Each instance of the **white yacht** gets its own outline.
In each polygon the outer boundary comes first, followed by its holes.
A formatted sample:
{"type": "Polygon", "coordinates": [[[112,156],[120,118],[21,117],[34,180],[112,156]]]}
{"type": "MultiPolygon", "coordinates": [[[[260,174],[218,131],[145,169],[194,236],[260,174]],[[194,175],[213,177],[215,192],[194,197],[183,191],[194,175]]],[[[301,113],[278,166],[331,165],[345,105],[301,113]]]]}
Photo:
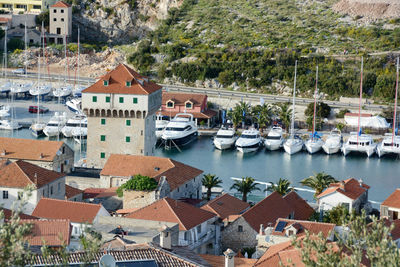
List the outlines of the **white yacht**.
{"type": "Polygon", "coordinates": [[[291,122],[290,137],[285,141],[283,146],[286,153],[291,154],[289,155],[294,154],[302,150],[303,146],[303,141],[299,136],[295,135],[294,127],[295,113],[295,100],[296,88],[297,68],[297,59],[295,62],[294,88],[293,91],[292,115],[291,122]]]}
{"type": "Polygon", "coordinates": [[[368,157],[369,157],[375,153],[376,147],[377,146],[373,139],[371,135],[365,134],[361,134],[361,135],[356,132],[351,132],[349,138],[345,144],[343,144],[342,149],[343,155],[345,156],[351,152],[357,152],[366,153],[368,157]]]}
{"type": "Polygon", "coordinates": [[[335,130],[332,130],[322,146],[322,148],[325,152],[327,154],[333,154],[338,153],[342,146],[342,138],[341,131],[337,129],[333,129],[335,130]]]}
{"type": "Polygon", "coordinates": [[[53,91],[53,96],[56,97],[66,97],[70,95],[71,95],[72,91],[72,86],[70,85],[66,85],[58,88],[55,88],[53,91]]]}
{"type": "Polygon", "coordinates": [[[278,150],[278,149],[282,148],[283,144],[285,140],[283,137],[283,131],[281,127],[279,126],[273,126],[264,141],[264,146],[265,144],[266,149],[271,150],[278,150]]]}
{"type": "Polygon", "coordinates": [[[0,86],[0,93],[6,93],[10,92],[13,85],[13,83],[11,82],[6,82],[0,86]]]}
{"type": "Polygon", "coordinates": [[[82,114],[82,109],[81,111],[82,106],[82,102],[80,98],[74,98],[70,100],[69,100],[66,102],[66,106],[73,112],[78,114],[82,114]]]}
{"type": "Polygon", "coordinates": [[[85,142],[86,142],[87,138],[87,127],[75,127],[71,132],[72,136],[77,143],[81,144],[85,142]]]}
{"type": "Polygon", "coordinates": [[[16,83],[18,84],[14,84],[11,88],[11,93],[16,94],[21,93],[25,93],[29,92],[32,87],[32,83],[16,83]]]}
{"type": "Polygon", "coordinates": [[[262,143],[262,139],[259,131],[254,129],[249,129],[251,130],[247,130],[243,131],[239,138],[237,140],[235,144],[237,150],[243,153],[253,152],[257,151],[262,143]]]}
{"type": "Polygon", "coordinates": [[[398,135],[394,135],[391,133],[386,133],[382,142],[378,144],[376,151],[379,157],[381,157],[386,154],[395,154],[400,155],[400,136],[398,135]]]}
{"type": "Polygon", "coordinates": [[[324,143],[320,136],[317,134],[315,134],[309,138],[305,143],[305,146],[307,150],[310,154],[316,153],[316,152],[320,151],[324,143]]]}
{"type": "Polygon", "coordinates": [[[167,125],[163,132],[161,137],[164,143],[167,147],[171,147],[185,145],[189,143],[195,139],[198,135],[198,129],[193,119],[193,115],[188,113],[178,113],[167,125]]]}
{"type": "Polygon", "coordinates": [[[46,124],[42,123],[35,123],[31,125],[30,128],[32,135],[36,137],[39,137],[45,134],[44,133],[43,131],[46,126],[46,124]]]}
{"type": "Polygon", "coordinates": [[[61,131],[64,126],[65,126],[67,119],[66,114],[65,112],[61,114],[57,112],[55,112],[54,116],[50,118],[49,122],[47,123],[45,128],[43,130],[44,134],[49,137],[58,136],[61,134],[61,131]]]}
{"type": "Polygon", "coordinates": [[[82,95],[82,91],[88,87],[86,86],[79,86],[71,91],[73,92],[72,93],[73,97],[81,97],[82,95]]]}
{"type": "Polygon", "coordinates": [[[219,129],[215,137],[214,138],[213,143],[216,148],[222,150],[231,148],[234,146],[237,139],[237,137],[233,128],[231,128],[221,127],[223,128],[219,129]]]}
{"type": "Polygon", "coordinates": [[[169,122],[169,120],[165,119],[165,117],[161,115],[157,115],[155,123],[156,130],[155,128],[155,134],[157,138],[157,140],[160,140],[163,132],[169,122]]]}
{"type": "Polygon", "coordinates": [[[10,108],[9,106],[1,105],[0,106],[0,118],[2,118],[10,116],[10,108]]]}
{"type": "Polygon", "coordinates": [[[80,116],[78,115],[74,117],[67,120],[66,125],[62,128],[61,132],[62,132],[64,136],[68,138],[73,136],[72,133],[72,131],[76,128],[87,128],[87,117],[82,115],[80,116]]]}
{"type": "Polygon", "coordinates": [[[22,126],[16,121],[4,120],[0,120],[0,129],[5,130],[16,130],[21,128],[22,126]]]}
{"type": "Polygon", "coordinates": [[[29,90],[29,93],[33,96],[44,96],[50,93],[52,88],[50,85],[46,84],[42,85],[37,85],[33,87],[29,90]]]}

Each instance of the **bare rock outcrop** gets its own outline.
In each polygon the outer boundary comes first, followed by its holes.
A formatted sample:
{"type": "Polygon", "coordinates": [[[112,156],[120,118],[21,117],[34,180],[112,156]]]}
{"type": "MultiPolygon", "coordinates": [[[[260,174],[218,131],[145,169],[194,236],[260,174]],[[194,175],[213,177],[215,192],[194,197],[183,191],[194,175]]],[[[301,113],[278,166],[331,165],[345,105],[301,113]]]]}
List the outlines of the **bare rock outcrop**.
{"type": "Polygon", "coordinates": [[[383,19],[400,18],[400,0],[341,0],[333,6],[333,10],[340,13],[349,15],[353,17],[360,16],[364,17],[365,19],[372,20],[383,19]]]}

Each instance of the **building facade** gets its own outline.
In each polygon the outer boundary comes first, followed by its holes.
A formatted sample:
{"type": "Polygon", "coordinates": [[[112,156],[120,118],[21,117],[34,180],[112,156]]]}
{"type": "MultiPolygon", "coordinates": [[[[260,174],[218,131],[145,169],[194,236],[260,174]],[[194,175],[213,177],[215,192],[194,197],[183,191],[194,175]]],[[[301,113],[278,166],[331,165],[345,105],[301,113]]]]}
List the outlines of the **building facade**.
{"type": "Polygon", "coordinates": [[[72,32],[72,7],[68,4],[62,1],[60,1],[50,7],[49,12],[49,24],[50,42],[53,43],[53,42],[58,43],[63,43],[63,38],[61,38],[65,36],[67,37],[71,36],[72,32]],[[57,36],[51,36],[53,35],[59,35],[57,36]]]}
{"type": "Polygon", "coordinates": [[[380,209],[380,216],[386,218],[390,220],[399,220],[400,218],[400,189],[398,188],[381,204],[380,209]]]}
{"type": "Polygon", "coordinates": [[[103,167],[108,157],[112,154],[119,154],[142,155],[148,156],[153,155],[156,141],[155,130],[155,112],[161,107],[161,86],[151,82],[147,78],[140,75],[125,65],[121,64],[116,68],[102,77],[93,85],[82,91],[82,103],[83,111],[88,117],[87,166],[101,168],[103,167]]]}
{"type": "Polygon", "coordinates": [[[56,0],[0,0],[0,8],[1,10],[10,11],[14,13],[24,12],[35,13],[39,13],[45,10],[49,9],[50,6],[56,2],[56,0]]]}

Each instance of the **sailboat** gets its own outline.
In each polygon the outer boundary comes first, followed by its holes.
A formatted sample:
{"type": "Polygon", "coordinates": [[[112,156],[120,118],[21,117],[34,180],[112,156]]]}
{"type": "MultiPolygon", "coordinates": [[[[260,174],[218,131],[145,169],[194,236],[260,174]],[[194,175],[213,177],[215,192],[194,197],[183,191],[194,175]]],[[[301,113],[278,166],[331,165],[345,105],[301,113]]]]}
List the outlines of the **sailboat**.
{"type": "MultiPolygon", "coordinates": [[[[65,97],[70,95],[72,91],[72,86],[67,84],[66,78],[67,80],[67,74],[68,64],[69,63],[65,64],[64,83],[62,86],[53,90],[53,94],[54,96],[59,98],[61,97],[65,97]]],[[[64,38],[64,57],[67,61],[67,46],[66,41],[67,43],[66,35],[65,33],[64,38]]]]}
{"type": "Polygon", "coordinates": [[[302,149],[303,145],[303,141],[299,136],[295,135],[294,129],[295,111],[295,98],[296,88],[297,68],[297,61],[296,59],[295,66],[294,86],[293,93],[293,97],[292,114],[290,136],[285,142],[283,146],[285,151],[289,154],[293,154],[298,152],[302,149]]]}
{"type": "Polygon", "coordinates": [[[0,93],[6,93],[10,92],[11,88],[13,84],[8,80],[7,79],[7,73],[6,69],[8,65],[7,58],[7,27],[5,28],[4,47],[4,52],[3,67],[3,71],[5,79],[5,83],[0,86],[0,93]]]}
{"type": "MultiPolygon", "coordinates": [[[[32,83],[15,83],[11,88],[11,92],[12,94],[25,93],[29,92],[32,86],[32,83]]],[[[29,80],[27,78],[27,62],[28,64],[27,55],[27,31],[26,20],[25,22],[25,30],[24,34],[25,34],[24,38],[25,48],[24,55],[25,59],[24,57],[25,64],[24,62],[25,70],[24,68],[25,76],[25,80],[29,80]]]]}
{"type": "MultiPolygon", "coordinates": [[[[32,124],[30,128],[33,135],[36,137],[42,136],[44,133],[43,131],[46,125],[44,123],[40,123],[40,111],[39,113],[40,107],[40,96],[38,93],[37,98],[37,109],[38,107],[37,118],[36,123],[32,124]]],[[[40,52],[39,50],[38,63],[38,82],[36,88],[41,86],[40,83],[41,64],[40,63],[41,58],[40,56],[40,52]]],[[[42,34],[43,40],[44,38],[44,32],[43,34],[44,28],[42,23],[42,34]]],[[[43,47],[43,54],[44,52],[44,45],[43,47]]],[[[44,44],[44,40],[43,41],[44,44]]]]}
{"type": "Polygon", "coordinates": [[[77,55],[77,77],[78,87],[75,87],[75,84],[72,93],[73,96],[76,97],[81,97],[82,95],[82,91],[88,87],[81,85],[79,85],[80,77],[80,29],[78,26],[78,35],[77,48],[78,52],[77,55]]]}
{"type": "Polygon", "coordinates": [[[316,118],[316,106],[317,102],[318,86],[318,67],[317,65],[316,72],[316,82],[314,96],[314,104],[313,123],[313,127],[310,139],[309,139],[305,142],[305,146],[308,152],[311,154],[318,152],[321,148],[323,144],[323,142],[321,138],[315,130],[316,118]]]}
{"type": "Polygon", "coordinates": [[[357,152],[366,153],[368,157],[369,157],[375,153],[376,146],[377,146],[373,139],[371,135],[367,134],[362,134],[362,130],[360,126],[361,114],[362,93],[363,87],[363,57],[361,63],[361,67],[360,90],[359,104],[358,127],[358,132],[351,132],[349,138],[345,144],[343,145],[342,150],[344,156],[351,152],[357,152]]]}
{"type": "Polygon", "coordinates": [[[377,153],[379,157],[380,157],[386,154],[395,154],[400,155],[400,136],[396,134],[397,130],[397,99],[398,93],[399,71],[399,58],[397,58],[396,82],[395,96],[394,107],[393,123],[392,128],[392,133],[387,133],[384,138],[382,142],[377,146],[377,153]]]}

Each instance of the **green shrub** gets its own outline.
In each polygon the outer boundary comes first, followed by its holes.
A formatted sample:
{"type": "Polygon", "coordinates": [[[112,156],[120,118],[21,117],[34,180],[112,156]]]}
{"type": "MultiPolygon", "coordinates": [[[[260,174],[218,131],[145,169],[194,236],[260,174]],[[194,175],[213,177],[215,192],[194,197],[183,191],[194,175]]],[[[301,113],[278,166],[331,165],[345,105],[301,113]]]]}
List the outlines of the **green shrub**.
{"type": "Polygon", "coordinates": [[[344,118],[344,116],[345,114],[350,112],[350,110],[346,109],[342,109],[336,114],[336,118],[344,118]]]}
{"type": "Polygon", "coordinates": [[[24,51],[22,49],[18,49],[18,48],[14,50],[13,53],[15,55],[20,54],[24,51]]]}
{"type": "Polygon", "coordinates": [[[7,47],[9,51],[15,51],[16,49],[23,50],[25,45],[24,43],[25,42],[20,39],[16,38],[13,38],[9,40],[7,44],[7,47]]]}
{"type": "Polygon", "coordinates": [[[152,191],[156,189],[158,184],[156,180],[147,176],[143,176],[139,174],[134,176],[125,183],[118,188],[116,192],[119,197],[123,197],[123,191],[126,190],[148,191],[152,191]]]}

